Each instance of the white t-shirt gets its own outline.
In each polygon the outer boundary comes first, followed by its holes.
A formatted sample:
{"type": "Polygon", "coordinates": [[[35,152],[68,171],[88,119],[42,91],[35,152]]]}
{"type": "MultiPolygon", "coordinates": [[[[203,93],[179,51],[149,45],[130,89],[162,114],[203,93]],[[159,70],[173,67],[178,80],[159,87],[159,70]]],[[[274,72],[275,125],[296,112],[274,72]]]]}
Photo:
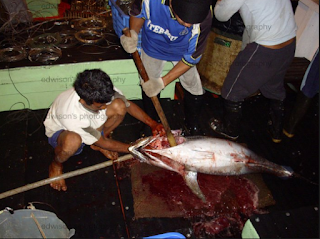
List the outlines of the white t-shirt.
{"type": "MultiPolygon", "coordinates": [[[[50,108],[46,118],[44,122],[45,130],[45,134],[50,138],[56,132],[60,130],[66,130],[74,132],[80,135],[84,144],[91,145],[97,141],[98,141],[101,136],[101,132],[98,132],[96,129],[103,125],[107,119],[106,113],[106,109],[98,111],[97,113],[92,112],[87,109],[79,102],[80,98],[76,92],[74,88],[68,90],[63,92],[55,99],[50,108]]],[[[114,90],[121,94],[122,98],[123,97],[121,93],[118,89],[114,88],[114,90]]]]}
{"type": "Polygon", "coordinates": [[[290,0],[223,0],[217,2],[214,10],[215,16],[219,21],[228,21],[238,10],[246,27],[243,36],[243,48],[249,43],[255,42],[262,45],[276,45],[289,40],[296,36],[297,27],[295,21],[292,5],[290,0]]]}

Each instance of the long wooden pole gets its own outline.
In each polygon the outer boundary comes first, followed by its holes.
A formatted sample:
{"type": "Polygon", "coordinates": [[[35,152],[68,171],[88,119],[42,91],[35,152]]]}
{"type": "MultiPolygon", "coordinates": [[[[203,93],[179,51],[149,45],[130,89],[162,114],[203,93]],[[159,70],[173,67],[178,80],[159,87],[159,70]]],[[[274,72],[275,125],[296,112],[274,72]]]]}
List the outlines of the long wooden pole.
{"type": "Polygon", "coordinates": [[[1,199],[20,193],[45,185],[57,180],[64,179],[80,175],[100,169],[113,165],[115,163],[122,162],[133,158],[133,156],[129,154],[117,158],[119,159],[115,160],[111,160],[98,164],[81,169],[77,170],[67,173],[54,177],[45,179],[34,183],[28,184],[24,186],[11,190],[5,192],[0,194],[0,199],[1,199]]]}
{"type": "MultiPolygon", "coordinates": [[[[171,147],[176,146],[177,144],[171,130],[167,120],[157,96],[153,96],[155,97],[151,97],[151,99],[160,119],[162,124],[164,127],[168,140],[169,143],[171,147]]],[[[132,55],[136,66],[139,73],[144,82],[148,82],[149,78],[142,62],[139,54],[136,50],[132,55]]],[[[124,35],[129,37],[131,36],[129,28],[124,28],[123,31],[124,35]]]]}

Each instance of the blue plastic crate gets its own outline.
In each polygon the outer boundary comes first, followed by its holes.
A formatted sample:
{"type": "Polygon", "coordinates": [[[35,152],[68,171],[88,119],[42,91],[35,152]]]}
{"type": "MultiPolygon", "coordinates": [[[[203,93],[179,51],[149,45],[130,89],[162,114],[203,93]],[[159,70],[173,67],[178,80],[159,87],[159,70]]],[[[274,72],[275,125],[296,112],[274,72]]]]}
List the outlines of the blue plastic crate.
{"type": "MultiPolygon", "coordinates": [[[[123,34],[122,30],[127,27],[129,27],[129,15],[126,15],[116,3],[116,0],[109,0],[109,4],[111,8],[112,13],[113,27],[115,32],[119,38],[123,34]]],[[[138,36],[138,44],[137,48],[140,55],[141,47],[141,30],[138,36]]]]}
{"type": "Polygon", "coordinates": [[[182,234],[177,232],[170,232],[162,234],[146,237],[143,237],[143,239],[150,239],[161,238],[176,239],[176,238],[179,239],[183,239],[187,238],[182,234]]]}

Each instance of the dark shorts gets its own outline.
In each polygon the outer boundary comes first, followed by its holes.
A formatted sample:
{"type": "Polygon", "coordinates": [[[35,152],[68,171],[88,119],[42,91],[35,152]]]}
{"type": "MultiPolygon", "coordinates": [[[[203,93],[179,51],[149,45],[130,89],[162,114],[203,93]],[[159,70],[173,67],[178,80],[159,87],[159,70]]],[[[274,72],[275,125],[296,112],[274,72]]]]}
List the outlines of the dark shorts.
{"type": "Polygon", "coordinates": [[[284,79],[286,72],[290,65],[294,57],[296,44],[296,41],[283,48],[275,50],[267,48],[255,43],[248,44],[244,50],[239,53],[231,66],[223,85],[221,94],[224,99],[239,102],[237,101],[242,101],[260,90],[261,94],[270,99],[282,100],[286,97],[286,93],[284,85],[284,79]]]}
{"type": "MultiPolygon", "coordinates": [[[[56,132],[51,136],[53,137],[48,138],[48,143],[55,149],[58,145],[58,144],[57,140],[59,136],[64,130],[60,130],[56,132]]],[[[83,142],[77,151],[76,151],[74,155],[78,155],[82,152],[85,145],[83,142]]]]}

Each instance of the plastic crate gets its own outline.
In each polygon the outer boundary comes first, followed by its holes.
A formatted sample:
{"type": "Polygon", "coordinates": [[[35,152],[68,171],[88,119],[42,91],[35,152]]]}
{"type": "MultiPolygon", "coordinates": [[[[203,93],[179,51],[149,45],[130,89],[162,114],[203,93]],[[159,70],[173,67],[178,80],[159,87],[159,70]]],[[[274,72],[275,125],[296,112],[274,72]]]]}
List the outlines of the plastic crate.
{"type": "Polygon", "coordinates": [[[187,238],[182,234],[177,232],[167,232],[169,233],[165,233],[157,235],[147,237],[143,237],[143,239],[152,239],[161,238],[165,239],[163,238],[173,239],[180,238],[178,239],[183,239],[187,238]]]}
{"type": "MultiPolygon", "coordinates": [[[[119,38],[123,34],[122,30],[127,27],[129,27],[129,15],[126,15],[120,8],[116,3],[116,0],[109,0],[109,4],[111,8],[112,13],[113,27],[115,32],[119,38]]],[[[138,36],[138,44],[137,49],[140,55],[141,51],[141,30],[138,36]]]]}

